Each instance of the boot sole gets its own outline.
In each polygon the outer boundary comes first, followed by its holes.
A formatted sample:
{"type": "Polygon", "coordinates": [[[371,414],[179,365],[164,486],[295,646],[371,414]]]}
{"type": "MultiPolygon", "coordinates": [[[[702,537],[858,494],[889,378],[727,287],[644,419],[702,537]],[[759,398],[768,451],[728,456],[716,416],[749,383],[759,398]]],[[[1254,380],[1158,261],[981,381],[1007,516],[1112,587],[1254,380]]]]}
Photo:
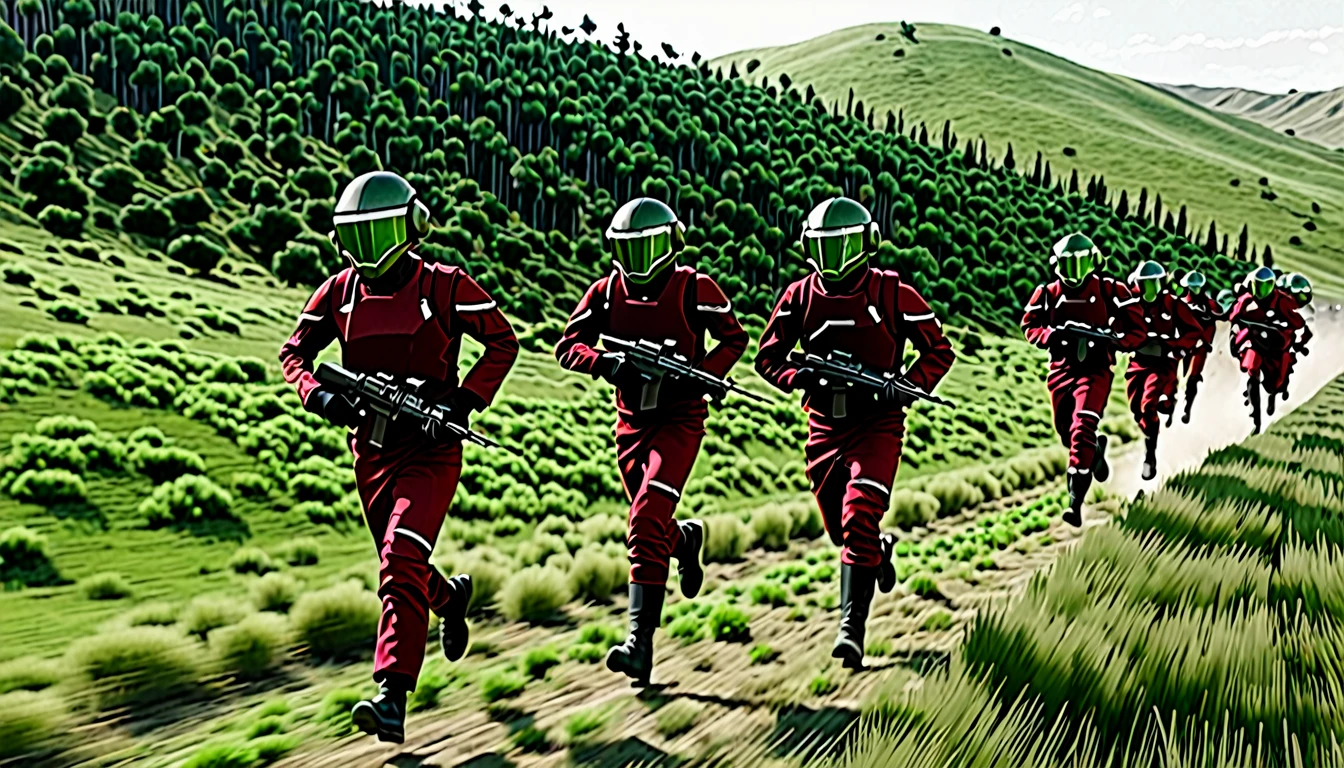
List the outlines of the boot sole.
{"type": "Polygon", "coordinates": [[[855,671],[864,671],[866,668],[863,664],[863,656],[862,652],[857,650],[851,643],[845,642],[835,644],[832,650],[831,657],[842,660],[842,667],[855,671]]]}
{"type": "Polygon", "coordinates": [[[1098,482],[1105,482],[1109,479],[1110,471],[1109,465],[1105,456],[1109,440],[1107,435],[1098,433],[1096,447],[1096,452],[1092,468],[1093,475],[1098,482]]]}
{"type": "Polygon", "coordinates": [[[635,684],[647,686],[650,680],[650,671],[640,674],[627,666],[625,662],[621,661],[623,654],[616,654],[616,647],[608,651],[605,662],[608,669],[613,672],[624,675],[630,678],[635,684]]]}
{"type": "Polygon", "coordinates": [[[1082,516],[1080,512],[1076,515],[1070,510],[1066,510],[1062,516],[1062,520],[1066,523],[1076,528],[1082,528],[1082,516]]]}
{"type": "Polygon", "coordinates": [[[686,544],[694,553],[692,558],[688,558],[689,563],[684,564],[678,557],[678,569],[680,577],[681,592],[687,599],[697,597],[703,585],[704,576],[701,561],[705,530],[704,521],[696,520],[689,520],[686,525],[694,532],[692,541],[686,544]],[[687,579],[689,573],[693,578],[687,579]]]}
{"type": "Polygon", "coordinates": [[[379,721],[372,705],[368,702],[358,702],[351,711],[352,723],[363,733],[376,736],[380,742],[404,743],[404,728],[396,729],[385,727],[379,721]]]}
{"type": "Polygon", "coordinates": [[[450,662],[458,661],[464,656],[469,643],[469,628],[466,622],[466,616],[469,605],[474,592],[474,586],[470,576],[464,573],[465,593],[453,608],[447,616],[441,617],[441,646],[446,659],[450,662]],[[454,647],[450,649],[448,639],[450,635],[448,629],[450,624],[462,634],[462,640],[461,647],[454,647]]]}

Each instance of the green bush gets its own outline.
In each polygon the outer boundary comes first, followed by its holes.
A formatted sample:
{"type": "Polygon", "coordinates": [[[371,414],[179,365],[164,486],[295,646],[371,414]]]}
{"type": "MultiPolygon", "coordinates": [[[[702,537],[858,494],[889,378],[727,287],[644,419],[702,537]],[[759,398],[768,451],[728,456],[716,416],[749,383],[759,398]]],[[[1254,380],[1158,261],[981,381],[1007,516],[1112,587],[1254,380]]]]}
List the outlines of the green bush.
{"type": "Polygon", "coordinates": [[[179,624],[183,632],[205,639],[208,633],[215,629],[236,623],[244,618],[248,612],[247,607],[232,598],[214,595],[207,595],[194,598],[179,615],[179,624]]]}
{"type": "Polygon", "coordinates": [[[377,596],[351,583],[347,582],[326,589],[303,594],[289,613],[298,638],[307,645],[311,653],[319,657],[340,657],[371,650],[381,614],[381,602],[377,596]]]}
{"type": "Polygon", "coordinates": [[[62,301],[51,304],[46,308],[46,312],[59,322],[82,325],[87,324],[89,316],[81,307],[71,303],[62,301]]]}
{"type": "Polygon", "coordinates": [[[901,487],[892,493],[890,506],[882,521],[882,526],[886,528],[899,528],[907,530],[931,522],[939,517],[939,500],[930,494],[901,487]]]}
{"type": "Polygon", "coordinates": [[[69,415],[58,415],[40,419],[35,426],[36,433],[42,436],[57,440],[66,439],[72,440],[87,435],[96,434],[98,430],[97,424],[91,420],[84,419],[69,415]]]}
{"type": "Polygon", "coordinates": [[[517,673],[511,670],[500,670],[486,676],[481,682],[480,686],[482,699],[487,703],[494,703],[505,699],[516,698],[526,689],[526,681],[517,673]]]}
{"type": "Polygon", "coordinates": [[[234,625],[220,628],[210,633],[209,644],[216,657],[226,671],[244,678],[256,678],[280,662],[279,653],[283,650],[288,638],[288,625],[283,617],[264,613],[251,615],[234,625]]]}
{"type": "Polygon", "coordinates": [[[106,572],[91,576],[79,582],[80,589],[90,600],[118,600],[131,596],[134,592],[121,574],[112,572],[106,572]]]}
{"type": "Polygon", "coordinates": [[[309,537],[300,537],[289,542],[282,548],[280,557],[291,566],[298,567],[316,565],[320,558],[320,547],[316,539],[309,537]]]}
{"type": "Polygon", "coordinates": [[[87,491],[82,479],[68,470],[60,469],[30,470],[20,473],[10,486],[9,492],[17,501],[39,504],[48,506],[65,503],[83,502],[87,497],[87,491]]]}
{"type": "Polygon", "coordinates": [[[183,768],[255,768],[259,761],[259,755],[254,745],[248,743],[216,742],[202,747],[184,763],[183,768]]]}
{"type": "Polygon", "coordinates": [[[940,594],[938,587],[931,575],[924,573],[920,573],[912,576],[906,583],[906,588],[913,593],[925,598],[931,597],[940,594]]]}
{"type": "Polygon", "coordinates": [[[814,678],[809,684],[808,689],[811,694],[815,696],[823,696],[828,695],[838,690],[839,684],[822,674],[814,678]]]}
{"type": "Polygon", "coordinates": [[[178,610],[175,605],[163,602],[152,602],[138,605],[126,614],[126,622],[128,626],[167,626],[175,624],[178,618],[178,610]]]}
{"type": "Polygon", "coordinates": [[[497,593],[509,575],[509,570],[478,555],[468,554],[455,559],[453,568],[456,572],[469,574],[472,579],[473,591],[470,608],[473,613],[479,611],[494,603],[497,593]]]}
{"type": "Polygon", "coordinates": [[[752,514],[751,521],[752,532],[757,543],[766,550],[773,551],[780,551],[787,548],[793,521],[788,511],[776,505],[767,505],[756,509],[752,514]]]}
{"type": "Polygon", "coordinates": [[[666,739],[673,739],[691,730],[699,720],[704,710],[704,705],[688,699],[677,699],[658,709],[656,717],[656,726],[659,733],[666,739]]]}
{"type": "Polygon", "coordinates": [[[599,602],[609,602],[614,591],[628,582],[628,569],[625,563],[609,556],[599,550],[585,547],[578,552],[569,573],[570,584],[572,593],[581,599],[599,602]]]}
{"type": "Polygon", "coordinates": [[[54,205],[47,205],[39,212],[37,218],[42,227],[55,236],[70,239],[80,238],[83,233],[85,217],[82,213],[54,205]]]}
{"type": "Polygon", "coordinates": [[[292,608],[302,590],[301,585],[295,578],[283,573],[266,573],[251,586],[250,594],[253,605],[260,611],[286,613],[292,608]]]}
{"type": "Polygon", "coordinates": [[[6,694],[15,691],[40,691],[55,685],[63,679],[63,671],[58,661],[29,657],[23,657],[6,662],[0,663],[0,694],[6,694]]]}
{"type": "Polygon", "coordinates": [[[763,604],[778,607],[787,606],[790,602],[788,594],[781,585],[773,581],[759,581],[752,586],[749,592],[752,604],[763,604]]]}
{"type": "Polygon", "coordinates": [[[820,510],[815,503],[803,502],[789,506],[793,520],[792,537],[813,540],[820,538],[825,532],[824,522],[820,510]]]}
{"type": "Polygon", "coordinates": [[[544,679],[551,668],[558,666],[561,662],[558,654],[552,647],[542,647],[529,650],[524,656],[520,664],[520,671],[529,678],[537,680],[544,679]]]}
{"type": "Polygon", "coordinates": [[[48,694],[25,691],[18,691],[0,695],[0,759],[17,757],[28,753],[59,732],[64,718],[57,700],[48,694]]]}
{"type": "Polygon", "coordinates": [[[605,706],[593,706],[579,711],[567,719],[564,728],[569,745],[574,745],[582,743],[604,729],[611,720],[612,716],[610,709],[605,706]]]}
{"type": "Polygon", "coordinates": [[[238,574],[266,574],[277,569],[269,555],[258,547],[244,546],[235,551],[228,563],[229,569],[238,574]]]}
{"type": "Polygon", "coordinates": [[[44,586],[60,583],[61,577],[48,555],[46,539],[40,534],[25,527],[12,527],[0,534],[0,586],[12,584],[32,586],[44,586]]]}
{"type": "Polygon", "coordinates": [[[703,554],[704,562],[728,563],[740,561],[751,543],[751,534],[741,520],[732,515],[714,515],[705,520],[706,532],[703,554]]]}
{"type": "Polygon", "coordinates": [[[538,622],[552,616],[572,598],[566,574],[548,566],[529,566],[508,577],[499,591],[500,610],[511,621],[538,622]]]}
{"type": "Polygon", "coordinates": [[[953,625],[953,618],[949,612],[939,609],[929,614],[924,620],[921,625],[921,629],[925,631],[944,631],[950,629],[953,625]]]}
{"type": "Polygon", "coordinates": [[[126,441],[128,450],[134,451],[144,448],[162,448],[167,445],[169,441],[167,437],[159,428],[151,426],[144,426],[136,429],[129,435],[126,441]]]}
{"type": "Polygon", "coordinates": [[[168,446],[159,448],[147,447],[138,447],[130,455],[130,461],[135,470],[148,477],[156,484],[166,483],[186,475],[204,475],[206,467],[204,460],[196,453],[177,447],[168,446]]]}
{"type": "Polygon", "coordinates": [[[202,475],[185,475],[155,488],[150,498],[140,504],[139,513],[153,527],[175,524],[186,524],[209,520],[237,520],[231,508],[232,496],[202,475]]]}
{"type": "Polygon", "coordinates": [[[751,665],[769,664],[779,657],[780,652],[765,644],[758,644],[749,651],[749,660],[751,665]]]}
{"type": "Polygon", "coordinates": [[[265,476],[255,472],[234,472],[230,484],[233,492],[244,498],[256,498],[268,496],[273,487],[273,482],[265,476]]]}
{"type": "Polygon", "coordinates": [[[86,470],[109,473],[117,473],[123,471],[127,458],[127,453],[124,444],[107,433],[86,434],[75,438],[75,446],[86,457],[86,470]]]}
{"type": "Polygon", "coordinates": [[[68,653],[71,668],[99,709],[107,709],[138,702],[150,702],[171,699],[188,692],[200,678],[202,665],[192,641],[172,629],[157,627],[137,627],[114,632],[95,635],[75,641],[68,653]]]}
{"type": "Polygon", "coordinates": [[[714,606],[708,617],[708,623],[709,633],[712,639],[722,642],[745,642],[750,639],[749,618],[745,612],[727,603],[721,603],[714,606]]]}

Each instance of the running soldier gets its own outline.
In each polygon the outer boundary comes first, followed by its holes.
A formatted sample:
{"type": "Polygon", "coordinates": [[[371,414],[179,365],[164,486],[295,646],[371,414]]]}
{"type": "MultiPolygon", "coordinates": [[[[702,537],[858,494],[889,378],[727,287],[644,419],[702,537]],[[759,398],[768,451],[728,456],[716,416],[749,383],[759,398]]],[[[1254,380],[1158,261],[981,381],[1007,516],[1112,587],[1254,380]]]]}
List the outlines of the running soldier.
{"type": "MultiPolygon", "coordinates": [[[[1186,424],[1190,423],[1192,406],[1203,378],[1203,373],[1216,333],[1216,322],[1226,318],[1217,301],[1207,292],[1206,278],[1200,271],[1191,271],[1182,276],[1181,280],[1172,286],[1172,292],[1187,305],[1202,329],[1201,341],[1182,360],[1182,366],[1186,381],[1182,422],[1186,424]]],[[[1169,416],[1168,427],[1172,423],[1169,416]]]]}
{"type": "Polygon", "coordinates": [[[1293,360],[1293,346],[1297,339],[1297,332],[1305,326],[1294,299],[1275,288],[1276,275],[1271,268],[1262,266],[1248,276],[1249,292],[1239,297],[1229,316],[1232,333],[1233,355],[1239,359],[1241,368],[1248,376],[1245,401],[1250,407],[1255,434],[1262,429],[1261,392],[1268,396],[1264,411],[1269,415],[1274,415],[1274,397],[1286,391],[1287,375],[1293,360]]]}

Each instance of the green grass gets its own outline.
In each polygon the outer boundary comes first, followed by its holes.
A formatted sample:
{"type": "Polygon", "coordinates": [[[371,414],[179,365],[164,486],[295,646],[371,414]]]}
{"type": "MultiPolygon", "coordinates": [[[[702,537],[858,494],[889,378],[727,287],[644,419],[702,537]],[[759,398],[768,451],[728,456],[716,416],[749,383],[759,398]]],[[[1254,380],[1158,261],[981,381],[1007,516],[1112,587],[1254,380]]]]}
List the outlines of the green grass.
{"type": "Polygon", "coordinates": [[[1243,222],[1248,223],[1253,244],[1272,244],[1277,263],[1304,271],[1324,294],[1344,296],[1344,271],[1339,264],[1344,242],[1344,154],[1192,104],[1144,83],[1089,69],[1016,41],[965,28],[917,23],[917,45],[901,38],[899,23],[856,26],[789,46],[739,52],[714,61],[716,67],[736,62],[740,73],[752,58],[761,64],[749,78],[758,83],[764,75],[774,84],[786,72],[800,91],[812,84],[821,98],[844,109],[849,89],[883,120],[886,110],[903,110],[906,128],[924,121],[935,145],[947,119],[962,142],[984,136],[992,156],[1001,159],[1011,142],[1019,171],[1030,172],[1037,150],[1050,162],[1054,176],[1066,180],[1075,167],[1084,184],[1090,174],[1103,174],[1114,195],[1126,188],[1132,214],[1141,188],[1161,195],[1164,208],[1176,213],[1184,204],[1202,243],[1211,218],[1234,244],[1243,222]],[[1260,177],[1267,177],[1277,200],[1261,199],[1260,177]],[[1319,227],[1312,233],[1302,228],[1308,218],[1319,227]],[[1301,237],[1303,246],[1289,245],[1291,235],[1301,237]],[[1321,213],[1312,214],[1312,202],[1320,203],[1321,213]],[[1067,146],[1077,152],[1072,158],[1063,153],[1067,146]]]}

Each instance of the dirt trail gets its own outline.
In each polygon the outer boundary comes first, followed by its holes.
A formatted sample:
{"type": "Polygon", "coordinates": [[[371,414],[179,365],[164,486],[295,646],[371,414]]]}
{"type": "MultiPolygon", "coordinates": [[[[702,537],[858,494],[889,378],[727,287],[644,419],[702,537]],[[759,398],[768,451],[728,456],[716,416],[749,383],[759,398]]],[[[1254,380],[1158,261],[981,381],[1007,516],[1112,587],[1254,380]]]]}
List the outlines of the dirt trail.
{"type": "MultiPolygon", "coordinates": [[[[1050,530],[1053,543],[1012,548],[999,554],[995,570],[939,581],[940,594],[925,598],[911,594],[878,595],[870,620],[869,641],[885,641],[891,649],[884,657],[868,656],[873,672],[856,675],[836,668],[829,656],[837,612],[818,605],[752,610],[752,640],[747,645],[704,641],[684,646],[659,631],[654,682],[671,684],[640,693],[599,665],[563,664],[545,681],[531,683],[522,696],[501,706],[485,707],[476,686],[444,695],[438,709],[411,714],[405,746],[381,745],[364,736],[351,736],[279,763],[285,768],[455,766],[482,768],[654,765],[797,766],[797,757],[832,741],[856,718],[863,697],[876,686],[915,682],[927,664],[940,661],[959,644],[963,627],[985,606],[1009,598],[1083,534],[1057,522],[1050,530]],[[565,747],[567,725],[577,712],[605,710],[608,722],[598,730],[565,747]],[[660,727],[660,709],[672,705],[699,711],[693,723],[678,733],[660,727]],[[538,752],[516,748],[515,734],[530,727],[550,732],[553,745],[538,752]],[[746,649],[761,642],[783,652],[776,662],[750,666],[746,649]],[[952,615],[951,628],[926,631],[927,617],[940,611],[952,615]]],[[[1208,452],[1244,439],[1252,428],[1241,394],[1244,380],[1221,332],[1189,425],[1176,421],[1159,443],[1159,477],[1147,483],[1140,480],[1141,443],[1115,455],[1107,492],[1128,497],[1202,461],[1208,452]]],[[[577,622],[599,621],[623,626],[620,605],[575,610],[572,626],[531,628],[493,623],[474,626],[472,636],[493,646],[498,655],[482,665],[504,666],[535,646],[573,642],[577,622]]],[[[1328,311],[1315,318],[1313,353],[1299,362],[1288,403],[1278,407],[1277,418],[1309,399],[1327,382],[1344,372],[1343,313],[1328,311]]],[[[755,553],[747,563],[708,568],[709,582],[750,584],[773,565],[803,557],[797,546],[791,552],[755,553]]],[[[959,518],[936,521],[930,532],[945,534],[996,508],[987,506],[959,518]]],[[[1087,528],[1107,522],[1105,506],[1088,510],[1087,528]]],[[[837,591],[833,582],[818,585],[822,593],[837,591]]],[[[1022,494],[1021,501],[1043,492],[1044,488],[1022,494]]]]}

